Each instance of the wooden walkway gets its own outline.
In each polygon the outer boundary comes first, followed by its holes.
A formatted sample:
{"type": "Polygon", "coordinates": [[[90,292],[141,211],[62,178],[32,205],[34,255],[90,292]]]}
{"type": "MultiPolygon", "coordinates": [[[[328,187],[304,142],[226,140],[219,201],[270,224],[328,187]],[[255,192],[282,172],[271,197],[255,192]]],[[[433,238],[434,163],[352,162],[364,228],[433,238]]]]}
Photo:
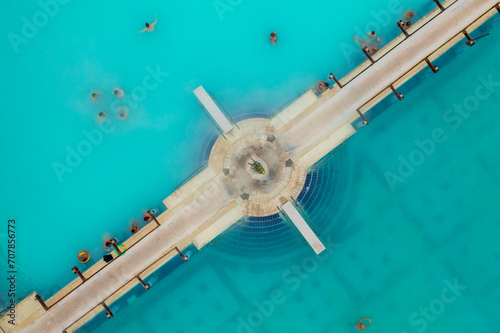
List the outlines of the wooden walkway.
{"type": "Polygon", "coordinates": [[[26,306],[18,305],[18,318],[23,320],[14,328],[5,322],[9,317],[0,317],[0,327],[6,332],[73,332],[113,302],[170,259],[192,243],[200,249],[228,227],[245,215],[261,216],[270,214],[292,198],[296,198],[303,186],[307,169],[356,131],[350,124],[371,107],[428,64],[423,59],[433,60],[463,38],[461,31],[465,29],[470,32],[492,15],[498,14],[495,8],[496,0],[459,0],[445,2],[446,11],[437,8],[409,29],[410,37],[400,36],[374,55],[375,64],[367,61],[340,80],[345,86],[341,89],[337,86],[318,97],[311,92],[306,93],[272,119],[252,119],[240,123],[217,141],[212,151],[208,167],[163,201],[169,209],[158,217],[159,225],[152,222],[124,243],[128,249],[125,255],[116,258],[109,264],[100,261],[83,273],[87,280],[76,279],[47,301],[48,311],[33,303],[33,294],[24,301],[26,306]],[[250,156],[270,165],[270,170],[275,170],[274,165],[279,165],[276,170],[265,175],[252,174],[242,158],[250,156]],[[274,157],[269,155],[271,151],[279,151],[274,157]]]}

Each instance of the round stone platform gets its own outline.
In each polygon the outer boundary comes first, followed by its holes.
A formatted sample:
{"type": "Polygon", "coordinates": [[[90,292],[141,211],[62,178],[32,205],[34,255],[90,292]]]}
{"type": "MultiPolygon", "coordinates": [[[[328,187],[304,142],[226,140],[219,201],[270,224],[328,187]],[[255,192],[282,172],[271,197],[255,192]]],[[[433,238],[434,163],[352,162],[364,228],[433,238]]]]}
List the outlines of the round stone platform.
{"type": "Polygon", "coordinates": [[[237,199],[239,204],[244,207],[245,214],[249,216],[266,216],[278,213],[279,207],[291,198],[297,198],[304,185],[307,169],[293,162],[291,152],[275,133],[268,119],[260,118],[254,118],[242,121],[229,133],[218,138],[212,149],[209,160],[209,168],[216,173],[223,172],[225,176],[224,185],[229,194],[237,199]],[[265,174],[260,174],[252,170],[251,165],[255,161],[259,163],[265,168],[265,174]]]}

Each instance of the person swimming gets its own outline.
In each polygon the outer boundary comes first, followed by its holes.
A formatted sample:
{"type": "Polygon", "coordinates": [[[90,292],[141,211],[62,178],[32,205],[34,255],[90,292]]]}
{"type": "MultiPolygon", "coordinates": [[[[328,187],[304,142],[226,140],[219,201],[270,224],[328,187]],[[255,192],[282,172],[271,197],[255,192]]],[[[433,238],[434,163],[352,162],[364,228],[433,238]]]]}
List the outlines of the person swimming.
{"type": "Polygon", "coordinates": [[[152,32],[154,31],[154,27],[157,23],[156,13],[155,16],[155,20],[152,24],[146,23],[145,24],[146,28],[145,28],[142,30],[137,32],[141,33],[146,31],[148,32],[152,32]]]}
{"type": "Polygon", "coordinates": [[[134,234],[139,231],[140,228],[135,221],[134,221],[131,226],[130,230],[132,234],[134,234]]]}
{"type": "Polygon", "coordinates": [[[100,111],[98,114],[98,118],[101,119],[101,120],[106,118],[107,117],[107,113],[103,111],[100,111]]]}
{"type": "Polygon", "coordinates": [[[409,19],[415,16],[415,13],[412,11],[408,11],[405,16],[407,18],[405,19],[409,19]]]}
{"type": "Polygon", "coordinates": [[[376,35],[375,31],[372,31],[367,34],[370,36],[371,40],[375,40],[375,41],[379,42],[382,40],[376,35]]]}
{"type": "Polygon", "coordinates": [[[96,101],[98,97],[99,93],[96,91],[95,91],[91,93],[91,97],[93,101],[96,101]]]}
{"type": "Polygon", "coordinates": [[[371,322],[371,319],[365,318],[361,318],[354,328],[357,330],[364,330],[368,327],[371,322]],[[367,323],[364,323],[365,322],[367,323]]]}
{"type": "Polygon", "coordinates": [[[152,220],[152,217],[150,213],[148,212],[147,211],[144,215],[144,216],[143,220],[148,222],[152,220]]]}
{"type": "Polygon", "coordinates": [[[277,41],[277,31],[275,31],[271,33],[270,36],[270,40],[272,44],[276,45],[280,44],[277,41]]]}
{"type": "Polygon", "coordinates": [[[117,116],[121,119],[126,119],[128,116],[128,109],[125,107],[119,106],[121,107],[117,107],[117,116]]]}
{"type": "Polygon", "coordinates": [[[104,250],[107,251],[111,251],[109,250],[113,249],[113,244],[115,241],[115,239],[107,239],[105,242],[104,246],[104,250]]]}
{"type": "Polygon", "coordinates": [[[368,49],[368,53],[374,53],[379,49],[377,48],[379,47],[375,46],[370,49],[368,49]]]}
{"type": "Polygon", "coordinates": [[[113,95],[117,96],[118,98],[122,98],[124,96],[124,92],[123,90],[119,88],[115,88],[113,91],[113,95]]]}

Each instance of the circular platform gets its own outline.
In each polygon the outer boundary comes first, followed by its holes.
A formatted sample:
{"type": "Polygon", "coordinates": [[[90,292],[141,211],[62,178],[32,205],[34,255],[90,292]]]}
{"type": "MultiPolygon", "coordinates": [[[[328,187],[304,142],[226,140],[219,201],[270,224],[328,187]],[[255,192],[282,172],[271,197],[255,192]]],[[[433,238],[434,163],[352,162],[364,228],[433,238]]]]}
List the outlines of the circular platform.
{"type": "Polygon", "coordinates": [[[225,176],[224,185],[229,193],[238,200],[239,204],[243,206],[246,215],[260,217],[278,213],[281,205],[292,197],[296,199],[304,185],[307,169],[296,164],[291,158],[291,153],[283,144],[281,138],[277,136],[268,119],[260,118],[254,118],[242,121],[229,133],[218,138],[212,149],[209,160],[209,166],[216,174],[222,171],[225,176]],[[261,174],[253,170],[250,165],[257,161],[264,168],[265,173],[261,174]]]}

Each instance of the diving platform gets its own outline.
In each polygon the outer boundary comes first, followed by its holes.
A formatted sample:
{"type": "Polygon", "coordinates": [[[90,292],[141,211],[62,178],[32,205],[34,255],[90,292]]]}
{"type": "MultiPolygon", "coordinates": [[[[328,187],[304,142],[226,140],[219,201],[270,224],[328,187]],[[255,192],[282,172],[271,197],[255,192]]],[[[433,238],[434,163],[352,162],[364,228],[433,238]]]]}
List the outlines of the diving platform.
{"type": "Polygon", "coordinates": [[[370,123],[365,112],[389,94],[401,97],[397,89],[421,70],[428,67],[437,72],[431,63],[449,49],[464,39],[465,32],[469,34],[491,17],[499,14],[498,0],[446,0],[401,34],[344,77],[330,89],[318,96],[311,91],[303,94],[272,118],[251,118],[234,124],[202,86],[194,90],[195,95],[222,133],[211,149],[208,166],[171,191],[165,190],[168,197],[163,201],[168,209],[124,242],[127,252],[109,262],[99,261],[81,273],[85,279],[78,277],[55,294],[43,300],[35,293],[24,299],[17,307],[17,325],[9,325],[7,315],[0,317],[0,328],[4,333],[74,332],[97,314],[106,311],[110,317],[113,303],[137,285],[147,286],[148,276],[174,257],[186,258],[181,251],[192,245],[201,249],[245,216],[261,217],[276,214],[282,209],[316,253],[321,253],[325,247],[293,204],[304,187],[308,169],[356,132],[357,128],[370,123]],[[248,166],[257,162],[261,168],[257,170],[248,166]]]}
{"type": "Polygon", "coordinates": [[[217,105],[203,87],[201,85],[193,91],[196,96],[205,109],[216,123],[223,133],[227,133],[233,129],[233,126],[217,105]]]}
{"type": "Polygon", "coordinates": [[[318,254],[325,250],[325,247],[307,223],[300,213],[296,208],[291,201],[287,201],[286,203],[282,205],[283,210],[290,220],[295,226],[300,233],[311,247],[312,247],[316,254],[318,254]]]}

